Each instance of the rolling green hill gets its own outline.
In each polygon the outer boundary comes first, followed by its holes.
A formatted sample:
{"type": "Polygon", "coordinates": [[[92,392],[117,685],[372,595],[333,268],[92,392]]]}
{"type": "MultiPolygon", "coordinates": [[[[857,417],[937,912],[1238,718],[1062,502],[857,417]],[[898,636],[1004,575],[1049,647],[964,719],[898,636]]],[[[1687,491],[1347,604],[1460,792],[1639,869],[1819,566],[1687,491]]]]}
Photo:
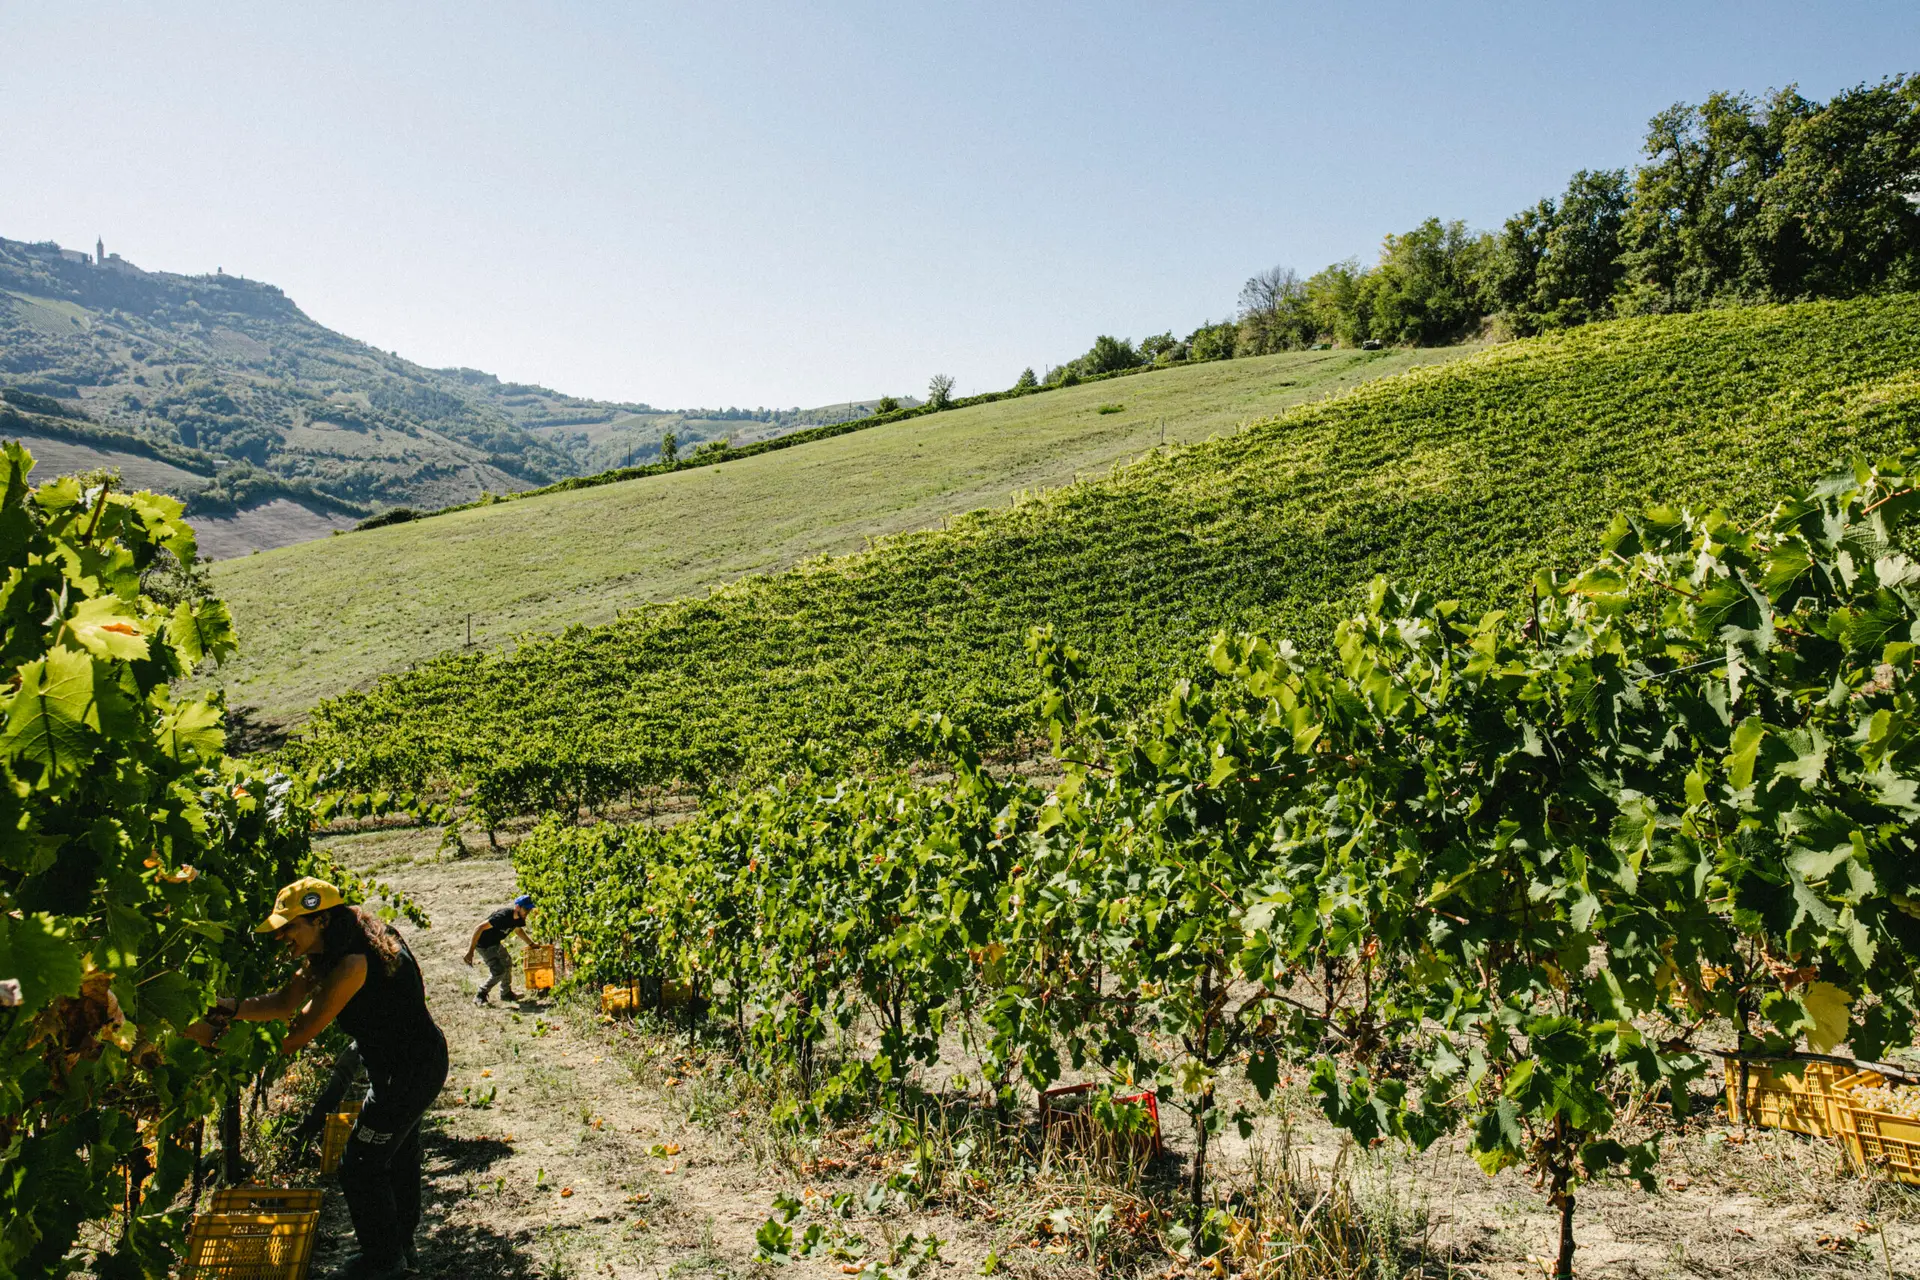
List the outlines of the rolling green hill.
{"type": "Polygon", "coordinates": [[[438,780],[476,787],[476,802],[495,813],[612,796],[644,786],[781,767],[805,744],[854,763],[912,754],[905,718],[917,707],[945,711],[1001,742],[1020,725],[1036,684],[1020,651],[1026,628],[1047,621],[1090,654],[1097,680],[1125,704],[1196,668],[1202,642],[1219,627],[1260,626],[1310,645],[1322,642],[1372,575],[1441,586],[1477,606],[1514,598],[1534,571],[1587,559],[1609,512],[1658,499],[1749,509],[1853,452],[1879,454],[1920,443],[1920,295],[1884,299],[1748,309],[1616,322],[1501,347],[1281,415],[1229,438],[1162,453],[1113,475],[882,544],[870,552],[743,580],[711,598],[667,605],[503,653],[448,657],[318,708],[295,757],[342,760],[364,780],[412,788],[438,780]]]}
{"type": "Polygon", "coordinates": [[[951,513],[1008,502],[1014,491],[1056,486],[1156,446],[1162,439],[1191,442],[1361,381],[1459,355],[1449,350],[1405,352],[1306,352],[1183,367],[893,423],[773,454],[585,490],[532,497],[242,558],[216,566],[215,577],[242,630],[244,660],[223,675],[232,700],[284,719],[327,697],[466,644],[469,614],[476,644],[494,646],[520,633],[609,620],[620,610],[695,595],[744,575],[781,569],[810,556],[858,550],[869,538],[937,524],[951,513]]]}

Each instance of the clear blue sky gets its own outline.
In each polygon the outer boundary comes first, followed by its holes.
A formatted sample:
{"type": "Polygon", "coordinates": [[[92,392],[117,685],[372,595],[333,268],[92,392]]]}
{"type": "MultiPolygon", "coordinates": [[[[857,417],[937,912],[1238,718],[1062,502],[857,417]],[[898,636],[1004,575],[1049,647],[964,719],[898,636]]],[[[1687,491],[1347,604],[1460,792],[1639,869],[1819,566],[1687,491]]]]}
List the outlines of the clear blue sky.
{"type": "Polygon", "coordinates": [[[279,284],[318,321],[430,365],[464,364],[578,393],[666,405],[806,405],[922,389],[933,372],[954,374],[961,393],[1007,386],[1022,369],[1077,355],[1102,331],[1134,338],[1227,315],[1245,276],[1274,263],[1310,270],[1352,254],[1371,260],[1381,237],[1435,213],[1489,227],[1583,168],[1631,164],[1651,113],[1721,88],[1758,92],[1794,81],[1811,97],[1920,66],[1920,3],[1089,4],[725,3],[674,4],[112,4],[0,0],[0,236],[107,247],[150,269],[233,272],[279,284]]]}

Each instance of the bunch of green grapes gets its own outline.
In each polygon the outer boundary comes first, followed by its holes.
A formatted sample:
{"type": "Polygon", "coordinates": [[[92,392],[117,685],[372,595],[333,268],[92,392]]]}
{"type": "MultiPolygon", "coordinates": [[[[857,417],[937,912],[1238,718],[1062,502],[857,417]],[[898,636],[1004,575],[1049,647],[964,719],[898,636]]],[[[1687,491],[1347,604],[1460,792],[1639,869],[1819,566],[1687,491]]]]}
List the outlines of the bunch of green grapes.
{"type": "Polygon", "coordinates": [[[1855,1105],[1868,1110],[1920,1120],[1920,1088],[1891,1085],[1865,1086],[1850,1090],[1850,1099],[1855,1105]]]}

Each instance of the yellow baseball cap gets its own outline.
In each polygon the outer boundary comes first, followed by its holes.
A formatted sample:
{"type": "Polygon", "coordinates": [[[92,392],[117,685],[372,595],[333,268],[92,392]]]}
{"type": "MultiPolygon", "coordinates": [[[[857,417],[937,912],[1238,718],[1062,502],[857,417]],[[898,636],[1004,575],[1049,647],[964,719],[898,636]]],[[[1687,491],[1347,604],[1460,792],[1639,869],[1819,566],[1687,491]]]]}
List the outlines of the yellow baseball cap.
{"type": "Polygon", "coordinates": [[[342,905],[345,900],[336,886],[317,878],[305,877],[286,885],[277,895],[272,914],[255,929],[257,933],[273,933],[295,919],[342,905]]]}

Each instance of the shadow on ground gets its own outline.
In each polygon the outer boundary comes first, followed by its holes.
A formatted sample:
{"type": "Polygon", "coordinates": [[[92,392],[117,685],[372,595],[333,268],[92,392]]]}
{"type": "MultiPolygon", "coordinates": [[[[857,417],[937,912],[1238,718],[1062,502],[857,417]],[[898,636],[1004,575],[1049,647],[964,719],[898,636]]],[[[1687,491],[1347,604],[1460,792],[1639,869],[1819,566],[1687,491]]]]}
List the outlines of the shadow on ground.
{"type": "Polygon", "coordinates": [[[507,1235],[481,1225],[430,1222],[423,1227],[418,1246],[419,1274],[426,1277],[458,1277],[469,1280],[485,1277],[503,1280],[534,1280],[549,1273],[532,1254],[534,1239],[531,1230],[507,1235]]]}
{"type": "Polygon", "coordinates": [[[450,1136],[443,1132],[427,1135],[423,1142],[423,1153],[429,1170],[436,1175],[465,1175],[483,1172],[512,1154],[514,1148],[504,1140],[484,1136],[471,1138],[450,1136]]]}

